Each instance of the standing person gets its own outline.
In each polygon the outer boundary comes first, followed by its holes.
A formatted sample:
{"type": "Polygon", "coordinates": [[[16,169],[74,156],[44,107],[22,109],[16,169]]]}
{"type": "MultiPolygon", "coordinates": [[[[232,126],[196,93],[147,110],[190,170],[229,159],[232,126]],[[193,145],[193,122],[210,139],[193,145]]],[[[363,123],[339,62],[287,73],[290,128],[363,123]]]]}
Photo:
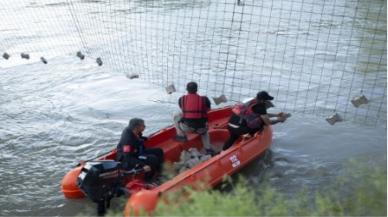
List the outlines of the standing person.
{"type": "Polygon", "coordinates": [[[215,155],[210,143],[209,138],[207,122],[208,122],[207,113],[210,110],[211,106],[210,100],[205,96],[201,96],[197,94],[198,86],[196,82],[189,82],[186,87],[187,94],[180,97],[178,103],[182,111],[182,113],[174,116],[175,127],[177,133],[176,140],[184,142],[187,141],[187,137],[184,132],[192,132],[200,134],[203,145],[207,154],[215,155]]]}
{"type": "Polygon", "coordinates": [[[277,114],[267,113],[267,105],[273,103],[269,102],[275,98],[271,96],[265,91],[261,91],[257,93],[256,98],[244,104],[237,105],[233,109],[233,113],[229,120],[227,128],[229,132],[230,136],[223,146],[223,150],[225,150],[232,146],[234,143],[241,135],[248,134],[252,135],[257,132],[262,130],[265,125],[272,125],[277,123],[286,121],[289,115],[282,112],[277,114]],[[276,117],[276,119],[272,118],[276,117]]]}
{"type": "Polygon", "coordinates": [[[145,128],[144,120],[138,118],[134,118],[129,121],[129,125],[124,129],[122,133],[121,138],[117,146],[117,151],[116,160],[122,162],[124,169],[130,169],[139,166],[143,167],[144,171],[146,172],[145,177],[145,181],[152,181],[152,180],[156,174],[161,172],[162,165],[164,158],[164,154],[162,149],[158,148],[144,148],[144,141],[148,139],[141,135],[145,128]]]}

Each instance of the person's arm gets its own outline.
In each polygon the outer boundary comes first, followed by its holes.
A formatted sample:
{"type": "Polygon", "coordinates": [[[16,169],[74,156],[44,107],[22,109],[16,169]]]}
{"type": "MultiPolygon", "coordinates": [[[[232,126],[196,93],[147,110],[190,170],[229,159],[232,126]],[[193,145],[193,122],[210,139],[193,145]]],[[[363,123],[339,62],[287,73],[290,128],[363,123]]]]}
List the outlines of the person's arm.
{"type": "Polygon", "coordinates": [[[276,124],[280,122],[284,122],[286,120],[286,116],[282,115],[283,116],[278,116],[276,119],[272,118],[272,120],[268,114],[264,114],[266,115],[260,115],[261,118],[265,124],[266,125],[272,125],[276,124]]]}
{"type": "Polygon", "coordinates": [[[124,161],[124,168],[129,169],[127,170],[134,169],[139,169],[141,168],[145,171],[143,172],[148,172],[152,170],[150,166],[145,164],[139,160],[133,157],[129,157],[125,163],[124,161]]]}
{"type": "Polygon", "coordinates": [[[135,135],[133,132],[129,131],[128,131],[126,136],[125,139],[125,144],[126,144],[131,147],[128,149],[132,151],[129,152],[134,153],[141,154],[141,153],[143,150],[142,149],[144,146],[143,140],[137,137],[141,136],[139,135],[135,135]]]}
{"type": "Polygon", "coordinates": [[[182,98],[184,97],[180,97],[178,101],[178,104],[181,109],[182,109],[182,98]]]}
{"type": "Polygon", "coordinates": [[[205,104],[210,111],[211,108],[211,103],[208,97],[204,97],[205,104]]]}
{"type": "Polygon", "coordinates": [[[269,118],[277,117],[278,115],[279,114],[268,113],[267,116],[268,114],[269,118]]]}
{"type": "Polygon", "coordinates": [[[148,137],[142,135],[144,134],[140,133],[139,134],[139,138],[144,141],[147,141],[148,139],[148,137]]]}
{"type": "Polygon", "coordinates": [[[147,172],[151,171],[151,167],[149,165],[145,165],[144,167],[143,165],[143,169],[146,173],[147,172]]]}
{"type": "Polygon", "coordinates": [[[143,140],[139,138],[140,139],[135,139],[137,140],[133,141],[133,144],[136,148],[137,152],[139,156],[144,154],[144,150],[145,148],[143,140]]]}
{"type": "Polygon", "coordinates": [[[268,113],[268,115],[270,118],[277,117],[285,117],[286,119],[292,115],[289,113],[279,112],[281,113],[274,114],[272,113],[268,113]]]}

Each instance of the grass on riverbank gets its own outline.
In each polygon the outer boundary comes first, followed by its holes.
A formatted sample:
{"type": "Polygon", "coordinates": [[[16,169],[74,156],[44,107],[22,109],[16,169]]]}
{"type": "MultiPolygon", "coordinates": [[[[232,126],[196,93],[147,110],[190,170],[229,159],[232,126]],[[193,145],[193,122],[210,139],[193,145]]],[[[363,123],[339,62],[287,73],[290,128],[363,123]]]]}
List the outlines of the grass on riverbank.
{"type": "MultiPolygon", "coordinates": [[[[374,167],[362,166],[353,162],[346,169],[345,173],[329,185],[324,187],[316,192],[309,192],[303,191],[291,198],[287,197],[273,188],[268,184],[263,184],[257,192],[249,189],[245,180],[241,179],[235,184],[231,192],[221,192],[217,190],[202,191],[198,192],[190,190],[186,201],[182,203],[168,203],[170,204],[159,203],[154,215],[157,216],[387,216],[387,173],[385,167],[374,167]]],[[[170,197],[180,198],[179,195],[171,195],[170,197]]]]}
{"type": "MultiPolygon", "coordinates": [[[[229,191],[210,190],[206,191],[194,191],[188,187],[181,191],[165,195],[170,203],[159,202],[153,216],[387,216],[387,170],[385,166],[378,167],[361,165],[361,163],[350,163],[341,175],[331,183],[315,192],[301,191],[297,194],[290,197],[283,194],[270,186],[269,182],[261,183],[258,190],[250,188],[247,181],[241,178],[236,182],[229,182],[234,187],[229,191]]],[[[121,208],[114,211],[110,210],[106,216],[122,216],[121,208]]],[[[123,200],[124,205],[126,200],[123,200]]]]}

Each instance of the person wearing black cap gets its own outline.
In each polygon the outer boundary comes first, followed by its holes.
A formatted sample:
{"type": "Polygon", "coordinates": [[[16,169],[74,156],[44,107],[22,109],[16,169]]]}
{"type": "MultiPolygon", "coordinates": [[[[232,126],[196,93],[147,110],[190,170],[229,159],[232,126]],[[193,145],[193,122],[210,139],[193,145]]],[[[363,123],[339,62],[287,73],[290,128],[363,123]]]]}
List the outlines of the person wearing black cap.
{"type": "Polygon", "coordinates": [[[196,82],[189,82],[186,87],[188,93],[180,97],[178,103],[182,111],[182,113],[174,116],[175,127],[177,132],[176,139],[177,141],[186,142],[187,138],[184,132],[192,132],[200,134],[203,145],[207,154],[215,155],[211,145],[209,139],[207,124],[208,119],[207,112],[210,110],[211,106],[210,100],[205,96],[201,96],[197,94],[198,86],[196,82]]]}
{"type": "Polygon", "coordinates": [[[230,134],[228,139],[223,146],[223,150],[225,150],[232,146],[234,143],[241,135],[248,134],[252,135],[257,132],[262,130],[265,125],[272,125],[280,122],[284,122],[290,115],[282,112],[277,114],[273,114],[267,113],[267,108],[274,106],[271,102],[274,98],[265,91],[261,91],[257,93],[256,98],[244,104],[240,104],[236,105],[233,109],[233,113],[229,120],[227,128],[230,134]],[[270,119],[274,117],[277,119],[270,119]]]}

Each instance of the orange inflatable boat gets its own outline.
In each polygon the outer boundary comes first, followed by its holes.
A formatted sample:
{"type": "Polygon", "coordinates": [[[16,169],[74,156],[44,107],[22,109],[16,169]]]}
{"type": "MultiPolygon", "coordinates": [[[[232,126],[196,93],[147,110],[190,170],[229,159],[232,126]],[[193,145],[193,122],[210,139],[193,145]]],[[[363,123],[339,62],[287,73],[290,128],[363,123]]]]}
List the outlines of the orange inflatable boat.
{"type": "MultiPolygon", "coordinates": [[[[224,176],[233,174],[264,152],[272,144],[272,127],[266,126],[263,131],[250,138],[242,138],[226,151],[223,151],[207,160],[200,163],[189,169],[182,172],[171,179],[155,187],[148,186],[143,183],[141,174],[135,174],[123,179],[121,185],[127,189],[129,198],[125,207],[124,216],[135,215],[142,209],[151,212],[156,206],[159,195],[166,192],[175,190],[188,185],[194,185],[199,182],[205,183],[206,187],[214,186],[222,181],[224,176]]],[[[202,143],[199,135],[195,134],[188,134],[188,141],[183,143],[174,140],[176,132],[174,127],[168,127],[149,136],[145,144],[146,147],[158,147],[163,149],[166,162],[176,162],[180,160],[181,152],[193,148],[202,149],[202,143]]],[[[226,128],[228,120],[232,113],[232,107],[213,109],[208,113],[208,117],[210,142],[216,149],[221,150],[224,143],[227,139],[229,134],[226,128]]],[[[81,198],[85,196],[78,186],[77,180],[84,169],[85,162],[81,161],[79,165],[68,172],[61,181],[61,189],[65,197],[70,199],[77,198],[81,198]]],[[[115,159],[116,149],[93,160],[94,161],[106,161],[115,159]]]]}

